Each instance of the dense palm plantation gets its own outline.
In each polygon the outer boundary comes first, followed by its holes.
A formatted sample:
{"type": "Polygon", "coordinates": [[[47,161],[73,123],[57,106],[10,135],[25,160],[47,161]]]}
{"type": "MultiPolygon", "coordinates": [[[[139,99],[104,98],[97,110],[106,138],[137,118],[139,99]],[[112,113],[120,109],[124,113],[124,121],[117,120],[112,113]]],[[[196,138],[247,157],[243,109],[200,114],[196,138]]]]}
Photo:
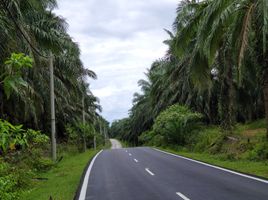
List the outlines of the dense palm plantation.
{"type": "Polygon", "coordinates": [[[173,104],[185,105],[193,111],[201,113],[203,117],[203,123],[220,125],[222,132],[228,135],[232,134],[234,126],[237,122],[247,122],[267,116],[268,110],[267,78],[268,34],[268,4],[266,0],[222,0],[190,1],[186,0],[179,3],[173,31],[167,31],[170,38],[163,42],[169,46],[166,55],[161,59],[154,62],[147,73],[147,80],[138,81],[143,93],[134,95],[133,106],[130,112],[129,118],[117,121],[112,124],[111,134],[133,143],[138,144],[138,138],[142,133],[153,129],[153,125],[160,113],[173,104]]]}
{"type": "MultiPolygon", "coordinates": [[[[92,93],[89,88],[89,80],[97,78],[96,74],[85,66],[80,59],[80,49],[67,32],[68,25],[64,19],[56,15],[53,11],[57,6],[56,0],[0,0],[0,129],[0,199],[23,199],[23,193],[33,188],[37,183],[33,181],[38,173],[49,171],[63,159],[66,163],[76,161],[78,166],[80,160],[69,161],[68,157],[74,157],[90,148],[96,147],[96,141],[99,146],[104,145],[108,123],[103,117],[98,114],[101,110],[98,99],[92,93]],[[50,135],[51,125],[51,101],[50,97],[52,80],[50,75],[51,63],[54,67],[54,79],[56,136],[58,147],[56,161],[56,147],[51,161],[50,135]]],[[[78,171],[76,179],[70,181],[73,186],[69,196],[74,195],[76,185],[80,177],[80,171],[78,171]]],[[[85,161],[81,160],[82,163],[87,161],[88,157],[94,155],[94,150],[89,150],[85,155],[85,161]]],[[[42,195],[48,195],[52,198],[49,193],[41,192],[42,195]]]]}
{"type": "Polygon", "coordinates": [[[39,129],[49,133],[50,129],[49,70],[49,57],[51,51],[54,56],[54,62],[55,99],[58,136],[64,138],[65,124],[74,123],[82,119],[82,99],[84,98],[86,117],[86,121],[93,123],[93,121],[99,122],[96,111],[100,109],[97,98],[91,93],[87,82],[88,78],[96,79],[96,74],[84,67],[79,57],[80,51],[78,46],[66,32],[68,24],[63,19],[52,12],[57,5],[56,0],[44,0],[40,1],[34,0],[13,0],[11,1],[1,0],[0,15],[0,46],[1,52],[0,56],[1,70],[2,75],[6,69],[3,69],[4,63],[10,56],[14,52],[21,52],[30,56],[33,60],[33,67],[29,69],[24,69],[22,74],[23,80],[27,82],[27,87],[20,86],[18,90],[14,87],[9,99],[4,94],[3,85],[0,85],[0,118],[5,119],[13,123],[21,123],[30,128],[39,129]]]}

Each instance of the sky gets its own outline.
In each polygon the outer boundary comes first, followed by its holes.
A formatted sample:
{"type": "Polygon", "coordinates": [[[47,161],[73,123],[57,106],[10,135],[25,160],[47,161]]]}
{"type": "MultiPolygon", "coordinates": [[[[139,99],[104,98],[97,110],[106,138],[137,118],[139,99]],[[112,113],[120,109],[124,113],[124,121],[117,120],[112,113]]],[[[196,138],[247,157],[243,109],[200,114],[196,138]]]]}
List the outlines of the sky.
{"type": "Polygon", "coordinates": [[[100,103],[103,109],[102,114],[109,122],[129,116],[128,112],[132,105],[132,98],[134,93],[140,91],[137,84],[138,80],[145,78],[145,73],[154,61],[164,56],[167,48],[162,42],[169,37],[163,29],[171,30],[173,22],[175,18],[176,8],[179,0],[75,0],[58,0],[58,8],[55,12],[67,20],[69,27],[68,33],[72,36],[73,40],[79,44],[81,51],[81,58],[85,67],[94,71],[98,75],[98,80],[89,80],[92,93],[100,99],[100,103]]]}

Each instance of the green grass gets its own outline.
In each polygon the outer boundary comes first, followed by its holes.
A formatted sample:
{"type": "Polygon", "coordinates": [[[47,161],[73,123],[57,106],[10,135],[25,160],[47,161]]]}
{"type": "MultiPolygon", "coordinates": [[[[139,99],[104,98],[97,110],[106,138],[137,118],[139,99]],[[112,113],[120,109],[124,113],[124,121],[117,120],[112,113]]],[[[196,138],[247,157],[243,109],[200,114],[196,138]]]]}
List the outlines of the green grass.
{"type": "Polygon", "coordinates": [[[36,181],[33,186],[33,189],[25,194],[24,197],[25,200],[48,200],[50,196],[55,200],[72,200],[74,196],[84,169],[89,160],[97,153],[97,151],[89,150],[84,153],[72,155],[65,155],[62,161],[59,163],[49,171],[45,173],[40,173],[38,177],[46,178],[49,180],[36,181]]]}
{"type": "Polygon", "coordinates": [[[230,169],[244,173],[250,174],[262,177],[268,178],[268,161],[264,162],[251,161],[245,160],[228,160],[223,157],[220,156],[222,155],[214,155],[201,153],[197,153],[180,151],[175,151],[171,149],[166,148],[162,148],[156,147],[162,150],[186,157],[197,160],[201,161],[218,166],[230,169]]]}
{"type": "MultiPolygon", "coordinates": [[[[251,132],[253,131],[257,132],[255,134],[259,133],[260,134],[264,136],[265,136],[266,130],[266,120],[264,119],[260,119],[249,123],[242,124],[238,123],[235,127],[234,132],[235,135],[246,136],[242,134],[248,133],[247,132],[247,131],[251,132]]],[[[254,135],[254,132],[251,134],[254,135]]]]}

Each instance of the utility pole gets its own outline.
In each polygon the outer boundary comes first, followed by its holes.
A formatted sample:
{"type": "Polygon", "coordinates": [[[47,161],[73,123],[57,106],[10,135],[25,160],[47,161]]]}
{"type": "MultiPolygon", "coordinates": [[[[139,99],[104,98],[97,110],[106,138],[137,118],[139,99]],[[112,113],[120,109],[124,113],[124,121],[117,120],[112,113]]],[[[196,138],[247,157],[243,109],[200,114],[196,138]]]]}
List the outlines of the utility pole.
{"type": "Polygon", "coordinates": [[[104,143],[106,146],[107,136],[107,129],[105,127],[104,132],[104,143]]]}
{"type": "Polygon", "coordinates": [[[51,50],[50,52],[49,61],[50,79],[50,94],[51,112],[51,142],[52,160],[55,162],[57,158],[56,151],[56,134],[55,117],[55,102],[54,85],[54,75],[53,60],[53,56],[51,50]]]}
{"type": "Polygon", "coordinates": [[[97,147],[96,142],[96,136],[95,123],[95,118],[93,118],[93,132],[94,138],[93,143],[94,141],[94,150],[96,150],[96,145],[97,147]]]}
{"type": "Polygon", "coordinates": [[[94,150],[96,150],[96,136],[94,134],[94,150]]]}
{"type": "MultiPolygon", "coordinates": [[[[82,93],[82,118],[83,126],[85,126],[85,113],[84,108],[85,110],[84,100],[84,96],[82,93]]],[[[85,131],[85,127],[83,127],[83,149],[85,153],[87,147],[86,146],[86,138],[85,131]]]]}
{"type": "Polygon", "coordinates": [[[102,127],[100,117],[99,119],[99,126],[101,136],[103,132],[102,130],[102,127]]]}
{"type": "Polygon", "coordinates": [[[101,119],[99,117],[99,123],[100,135],[103,135],[104,133],[102,127],[101,119]]]}

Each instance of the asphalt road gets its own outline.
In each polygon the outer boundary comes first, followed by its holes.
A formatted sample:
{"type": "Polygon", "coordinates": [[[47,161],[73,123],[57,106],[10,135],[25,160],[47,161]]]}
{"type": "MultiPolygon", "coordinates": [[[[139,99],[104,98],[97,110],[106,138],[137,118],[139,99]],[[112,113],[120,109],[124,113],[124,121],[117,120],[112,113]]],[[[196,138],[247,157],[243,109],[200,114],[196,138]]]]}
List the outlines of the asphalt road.
{"type": "Polygon", "coordinates": [[[111,144],[111,146],[112,144],[111,149],[118,149],[122,148],[122,146],[120,142],[118,140],[114,139],[110,139],[111,144]]]}
{"type": "Polygon", "coordinates": [[[208,166],[188,160],[163,153],[150,148],[141,147],[139,148],[124,148],[120,149],[106,150],[100,153],[93,164],[86,187],[85,199],[88,200],[181,200],[179,199],[188,200],[268,200],[268,182],[256,180],[219,169],[208,166]]]}

